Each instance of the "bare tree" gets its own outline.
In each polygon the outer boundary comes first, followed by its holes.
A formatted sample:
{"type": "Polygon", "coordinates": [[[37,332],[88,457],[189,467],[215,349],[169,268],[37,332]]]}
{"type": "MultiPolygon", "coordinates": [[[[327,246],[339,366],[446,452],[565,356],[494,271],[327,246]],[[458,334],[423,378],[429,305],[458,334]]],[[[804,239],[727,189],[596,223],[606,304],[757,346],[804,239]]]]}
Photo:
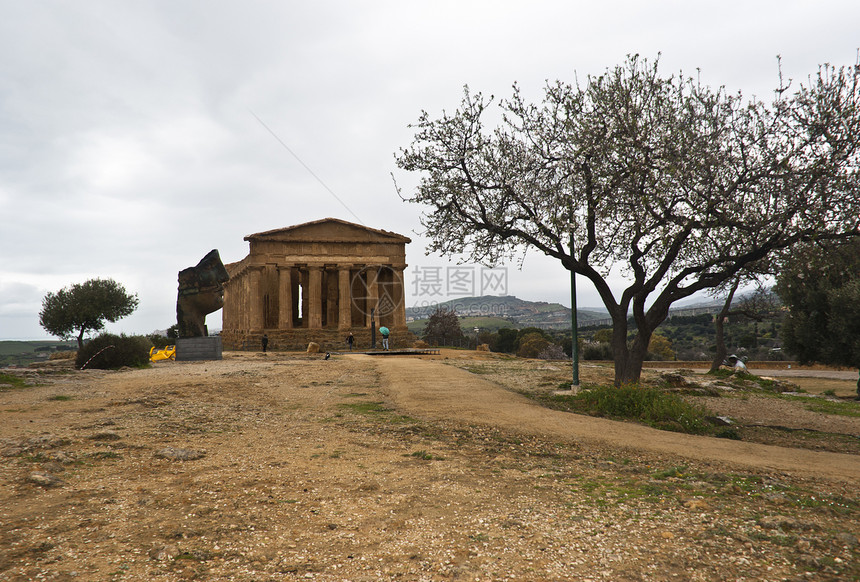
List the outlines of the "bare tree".
{"type": "Polygon", "coordinates": [[[764,286],[763,282],[753,277],[759,285],[753,293],[745,297],[738,303],[733,303],[735,295],[741,282],[745,278],[740,275],[730,281],[729,287],[721,311],[715,315],[715,342],[716,348],[714,357],[711,364],[710,371],[717,371],[725,361],[728,353],[725,338],[725,324],[727,319],[734,317],[741,317],[759,322],[774,314],[777,310],[778,300],[774,293],[764,286]]]}
{"type": "Polygon", "coordinates": [[[439,345],[453,345],[454,342],[463,339],[463,334],[456,311],[438,305],[435,310],[430,314],[423,336],[426,341],[439,345]]]}

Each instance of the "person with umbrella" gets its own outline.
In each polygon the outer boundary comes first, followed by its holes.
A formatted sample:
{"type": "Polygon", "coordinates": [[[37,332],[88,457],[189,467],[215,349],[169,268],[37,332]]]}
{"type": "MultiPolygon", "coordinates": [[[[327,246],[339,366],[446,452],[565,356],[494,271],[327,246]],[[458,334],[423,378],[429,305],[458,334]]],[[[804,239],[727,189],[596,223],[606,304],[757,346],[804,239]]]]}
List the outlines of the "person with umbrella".
{"type": "Polygon", "coordinates": [[[383,350],[389,351],[389,338],[390,332],[388,328],[382,325],[379,330],[382,337],[382,342],[383,350]]]}

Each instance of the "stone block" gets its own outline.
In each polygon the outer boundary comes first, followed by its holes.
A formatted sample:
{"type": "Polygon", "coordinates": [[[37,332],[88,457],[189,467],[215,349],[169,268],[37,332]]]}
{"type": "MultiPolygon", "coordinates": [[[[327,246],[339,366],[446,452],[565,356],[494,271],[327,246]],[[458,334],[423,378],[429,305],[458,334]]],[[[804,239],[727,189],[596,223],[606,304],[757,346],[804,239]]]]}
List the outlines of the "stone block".
{"type": "Polygon", "coordinates": [[[222,360],[222,342],[220,337],[216,336],[202,336],[200,337],[178,338],[176,342],[176,361],[189,361],[222,360]]]}

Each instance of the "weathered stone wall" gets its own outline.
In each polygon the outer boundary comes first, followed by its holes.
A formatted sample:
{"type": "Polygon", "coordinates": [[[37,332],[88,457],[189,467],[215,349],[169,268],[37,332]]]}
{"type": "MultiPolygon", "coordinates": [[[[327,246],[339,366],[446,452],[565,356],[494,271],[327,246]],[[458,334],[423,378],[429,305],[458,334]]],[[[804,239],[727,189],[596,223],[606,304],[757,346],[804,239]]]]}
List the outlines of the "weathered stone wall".
{"type": "MultiPolygon", "coordinates": [[[[305,351],[309,342],[316,342],[321,346],[321,350],[343,352],[350,350],[346,342],[347,333],[338,330],[322,329],[299,329],[279,330],[256,331],[222,330],[221,337],[224,349],[230,351],[262,351],[262,337],[264,333],[269,336],[267,351],[305,351]]],[[[416,336],[407,330],[392,330],[389,340],[390,349],[411,348],[417,340],[416,336]]],[[[353,351],[365,351],[371,348],[371,331],[365,327],[351,330],[355,339],[353,351]]],[[[382,348],[382,339],[377,330],[376,336],[378,349],[382,348]]]]}

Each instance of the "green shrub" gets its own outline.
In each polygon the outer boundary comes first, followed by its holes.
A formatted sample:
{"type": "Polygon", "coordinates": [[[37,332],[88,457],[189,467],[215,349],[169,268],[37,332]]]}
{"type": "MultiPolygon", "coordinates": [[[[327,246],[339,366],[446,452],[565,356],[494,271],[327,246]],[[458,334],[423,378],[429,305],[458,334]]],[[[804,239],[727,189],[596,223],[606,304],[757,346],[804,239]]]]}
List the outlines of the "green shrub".
{"type": "Polygon", "coordinates": [[[141,367],[147,365],[149,361],[149,354],[152,343],[149,339],[143,336],[127,336],[123,334],[119,336],[111,334],[102,334],[88,341],[77,354],[75,365],[77,369],[87,368],[110,369],[118,369],[125,366],[134,367],[141,367]]]}
{"type": "Polygon", "coordinates": [[[153,346],[159,349],[163,349],[168,346],[176,344],[176,339],[168,336],[163,336],[159,334],[151,334],[146,336],[153,346]]]}
{"type": "Polygon", "coordinates": [[[691,405],[675,394],[667,393],[655,388],[633,385],[618,388],[611,386],[600,386],[585,390],[573,397],[575,407],[589,414],[611,418],[637,420],[658,429],[697,434],[705,434],[710,426],[705,418],[706,412],[703,408],[691,405]]]}
{"type": "Polygon", "coordinates": [[[554,344],[550,344],[539,352],[537,356],[539,359],[552,360],[565,360],[568,356],[560,345],[554,344]]]}
{"type": "Polygon", "coordinates": [[[582,359],[587,360],[613,360],[612,350],[610,344],[601,342],[602,343],[588,343],[584,345],[582,353],[582,359]]]}
{"type": "Polygon", "coordinates": [[[526,335],[521,338],[519,347],[517,351],[517,356],[524,358],[537,358],[541,352],[552,344],[540,333],[534,332],[526,335]]]}

